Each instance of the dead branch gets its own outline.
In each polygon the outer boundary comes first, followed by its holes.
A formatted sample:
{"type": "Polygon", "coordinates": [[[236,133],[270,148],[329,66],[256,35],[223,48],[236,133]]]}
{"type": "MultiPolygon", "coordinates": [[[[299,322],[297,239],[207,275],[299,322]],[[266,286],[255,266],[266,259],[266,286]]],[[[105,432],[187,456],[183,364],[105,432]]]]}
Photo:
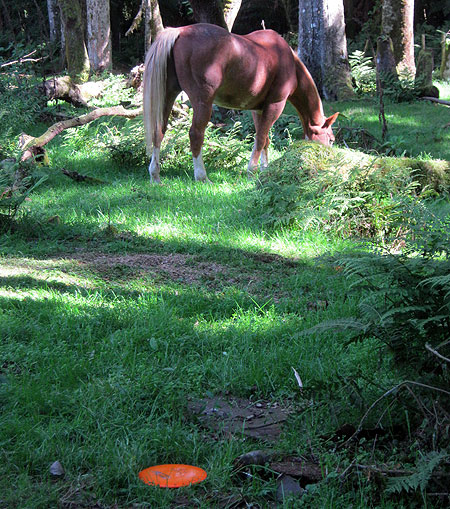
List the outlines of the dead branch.
{"type": "Polygon", "coordinates": [[[58,122],[49,127],[45,133],[38,137],[30,137],[30,140],[25,144],[21,158],[22,162],[31,158],[36,148],[40,148],[44,146],[60,133],[66,129],[83,125],[93,121],[103,116],[119,116],[129,118],[134,118],[142,114],[143,112],[142,108],[127,110],[122,106],[113,106],[115,107],[102,108],[98,108],[84,115],[58,122]]]}
{"type": "Polygon", "coordinates": [[[73,180],[77,182],[93,183],[97,184],[104,184],[105,182],[99,179],[85,175],[80,174],[74,170],[72,171],[62,168],[61,170],[63,174],[67,176],[73,180]]]}
{"type": "Polygon", "coordinates": [[[144,12],[145,12],[146,5],[145,4],[145,0],[142,0],[140,6],[139,10],[134,19],[130,27],[125,34],[125,36],[128,36],[136,30],[140,23],[144,12]]]}
{"type": "Polygon", "coordinates": [[[48,57],[33,58],[29,58],[34,54],[35,54],[37,50],[33,50],[33,51],[21,57],[14,61],[4,63],[0,65],[0,69],[11,65],[24,63],[27,62],[37,62],[42,60],[48,57]]]}
{"type": "Polygon", "coordinates": [[[430,390],[434,390],[446,394],[450,396],[450,392],[445,390],[438,387],[432,386],[418,382],[406,380],[393,387],[387,391],[376,400],[372,403],[361,419],[359,424],[354,433],[345,441],[343,445],[344,445],[353,439],[361,431],[363,423],[366,419],[369,414],[378,403],[390,395],[396,392],[403,387],[407,387],[411,385],[422,387],[430,390]]]}
{"type": "Polygon", "coordinates": [[[441,359],[447,362],[450,362],[450,359],[444,356],[434,349],[427,343],[426,345],[425,343],[425,348],[432,353],[441,359]]]}
{"type": "Polygon", "coordinates": [[[450,106],[450,101],[446,101],[441,99],[436,98],[427,96],[423,97],[422,97],[419,99],[425,100],[429,100],[429,101],[445,105],[446,106],[450,106]]]}

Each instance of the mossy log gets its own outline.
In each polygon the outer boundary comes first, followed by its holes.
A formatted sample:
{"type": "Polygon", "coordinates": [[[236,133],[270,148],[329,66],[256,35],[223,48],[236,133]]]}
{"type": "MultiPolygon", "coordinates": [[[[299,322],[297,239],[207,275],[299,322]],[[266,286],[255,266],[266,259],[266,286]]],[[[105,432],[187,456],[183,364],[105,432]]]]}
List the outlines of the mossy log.
{"type": "Polygon", "coordinates": [[[63,77],[52,78],[43,82],[41,89],[47,100],[59,99],[67,102],[77,107],[87,107],[89,100],[100,95],[104,86],[102,82],[89,82],[81,84],[75,83],[70,76],[65,76],[63,77]]]}
{"type": "Polygon", "coordinates": [[[317,177],[321,172],[341,176],[343,180],[349,180],[357,174],[359,179],[365,179],[372,184],[377,181],[387,179],[392,187],[392,192],[401,191],[412,184],[416,186],[416,192],[420,193],[427,188],[437,193],[449,192],[450,188],[450,162],[442,160],[427,160],[416,158],[377,156],[364,153],[356,150],[325,146],[309,141],[299,141],[291,145],[282,157],[272,162],[260,178],[264,180],[270,180],[272,174],[287,170],[313,178],[317,177]]]}

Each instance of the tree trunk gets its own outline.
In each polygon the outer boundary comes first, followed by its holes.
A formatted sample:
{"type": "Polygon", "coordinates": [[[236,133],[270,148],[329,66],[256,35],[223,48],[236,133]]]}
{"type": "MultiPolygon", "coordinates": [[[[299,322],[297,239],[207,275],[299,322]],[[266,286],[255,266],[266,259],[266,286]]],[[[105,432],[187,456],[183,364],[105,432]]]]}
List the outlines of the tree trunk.
{"type": "Polygon", "coordinates": [[[393,43],[394,58],[399,72],[406,71],[413,76],[415,75],[414,48],[414,0],[383,0],[382,13],[382,34],[391,38],[393,43]]]}
{"type": "Polygon", "coordinates": [[[196,22],[205,23],[209,23],[217,25],[222,27],[228,29],[225,19],[224,14],[223,6],[221,0],[190,0],[191,5],[194,13],[194,18],[196,22]]]}
{"type": "Polygon", "coordinates": [[[396,68],[392,39],[387,36],[380,36],[377,40],[377,54],[376,61],[377,83],[377,89],[383,89],[393,82],[398,82],[398,76],[396,68]]]}
{"type": "Polygon", "coordinates": [[[92,70],[99,72],[112,68],[110,17],[110,9],[109,0],[86,0],[87,16],[87,42],[89,58],[92,70]]]}
{"type": "Polygon", "coordinates": [[[4,23],[10,35],[13,39],[14,41],[16,40],[14,27],[12,23],[11,18],[9,14],[8,8],[5,4],[4,0],[1,0],[2,8],[2,12],[4,19],[4,23]]]}
{"type": "Polygon", "coordinates": [[[160,12],[158,0],[144,0],[145,6],[145,52],[147,52],[150,46],[157,36],[164,28],[160,12]]]}
{"type": "Polygon", "coordinates": [[[354,93],[351,83],[350,67],[348,61],[343,4],[343,0],[299,0],[299,56],[310,72],[321,95],[326,99],[341,100],[353,97],[354,93]]]}
{"type": "Polygon", "coordinates": [[[442,54],[440,72],[440,78],[445,81],[450,81],[450,31],[443,35],[442,44],[442,54]]]}
{"type": "Polygon", "coordinates": [[[49,33],[50,41],[54,43],[58,42],[61,38],[61,26],[60,11],[57,0],[47,0],[47,5],[49,25],[49,33]]]}
{"type": "Polygon", "coordinates": [[[75,81],[82,82],[86,81],[89,77],[90,67],[89,59],[84,38],[84,27],[81,12],[82,14],[80,0],[58,0],[61,10],[61,14],[64,26],[65,42],[65,49],[66,61],[69,74],[75,81]]]}
{"type": "Polygon", "coordinates": [[[234,24],[234,22],[237,16],[241,6],[242,0],[222,0],[223,4],[224,13],[225,21],[229,31],[231,32],[234,24]]]}

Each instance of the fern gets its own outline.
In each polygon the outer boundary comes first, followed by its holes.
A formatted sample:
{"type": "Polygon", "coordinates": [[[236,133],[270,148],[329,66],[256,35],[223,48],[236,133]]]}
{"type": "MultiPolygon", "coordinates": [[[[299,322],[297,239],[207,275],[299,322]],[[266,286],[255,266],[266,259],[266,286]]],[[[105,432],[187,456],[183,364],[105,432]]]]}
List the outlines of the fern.
{"type": "Polygon", "coordinates": [[[445,450],[441,451],[431,451],[420,458],[417,463],[415,471],[411,475],[405,476],[389,478],[386,493],[400,493],[404,491],[408,493],[420,489],[422,492],[426,489],[429,482],[436,467],[444,460],[450,457],[450,455],[445,450]]]}

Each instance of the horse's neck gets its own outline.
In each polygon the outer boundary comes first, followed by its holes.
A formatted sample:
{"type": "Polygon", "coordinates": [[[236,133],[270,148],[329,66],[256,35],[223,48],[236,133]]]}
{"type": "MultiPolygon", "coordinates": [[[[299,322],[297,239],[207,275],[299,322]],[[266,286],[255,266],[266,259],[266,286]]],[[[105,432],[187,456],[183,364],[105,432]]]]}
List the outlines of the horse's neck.
{"type": "Polygon", "coordinates": [[[305,66],[295,54],[295,59],[297,79],[298,84],[296,89],[293,94],[289,97],[289,100],[296,109],[305,127],[322,125],[325,119],[321,100],[315,84],[310,74],[305,66]]]}

